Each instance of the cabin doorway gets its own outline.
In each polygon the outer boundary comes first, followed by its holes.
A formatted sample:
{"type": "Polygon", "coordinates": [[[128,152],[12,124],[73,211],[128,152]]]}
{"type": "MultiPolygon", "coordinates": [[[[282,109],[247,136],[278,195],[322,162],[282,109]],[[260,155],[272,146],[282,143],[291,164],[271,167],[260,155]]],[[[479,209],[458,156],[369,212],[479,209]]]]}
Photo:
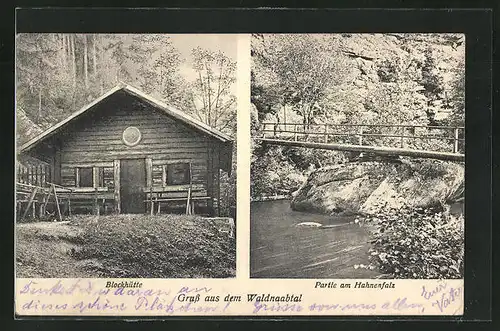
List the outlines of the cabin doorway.
{"type": "Polygon", "coordinates": [[[145,205],[144,201],[145,197],[144,189],[146,185],[146,170],[145,159],[122,159],[120,162],[120,189],[121,209],[121,213],[145,213],[145,205]]]}

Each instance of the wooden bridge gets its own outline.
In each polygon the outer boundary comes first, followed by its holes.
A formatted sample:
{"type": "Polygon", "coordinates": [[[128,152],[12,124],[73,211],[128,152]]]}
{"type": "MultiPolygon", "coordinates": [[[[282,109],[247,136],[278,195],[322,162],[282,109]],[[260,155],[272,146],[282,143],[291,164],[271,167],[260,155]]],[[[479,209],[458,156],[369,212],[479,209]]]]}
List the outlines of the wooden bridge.
{"type": "Polygon", "coordinates": [[[408,125],[402,125],[346,124],[311,124],[262,122],[260,129],[261,135],[256,139],[268,144],[298,147],[366,153],[371,153],[379,155],[418,157],[455,161],[464,161],[465,139],[464,127],[408,125]]]}

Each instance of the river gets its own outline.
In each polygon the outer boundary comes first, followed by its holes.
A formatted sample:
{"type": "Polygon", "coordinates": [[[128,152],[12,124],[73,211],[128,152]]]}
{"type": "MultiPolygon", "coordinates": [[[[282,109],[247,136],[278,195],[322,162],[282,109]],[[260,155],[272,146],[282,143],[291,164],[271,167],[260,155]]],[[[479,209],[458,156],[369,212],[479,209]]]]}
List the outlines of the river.
{"type": "Polygon", "coordinates": [[[293,211],[288,200],[278,201],[255,202],[251,204],[251,245],[250,260],[251,278],[374,278],[380,275],[377,271],[360,268],[354,269],[355,264],[369,265],[369,255],[368,251],[370,247],[368,229],[353,222],[355,217],[338,217],[293,211]],[[330,226],[326,228],[308,227],[296,227],[300,222],[314,222],[330,226]]]}

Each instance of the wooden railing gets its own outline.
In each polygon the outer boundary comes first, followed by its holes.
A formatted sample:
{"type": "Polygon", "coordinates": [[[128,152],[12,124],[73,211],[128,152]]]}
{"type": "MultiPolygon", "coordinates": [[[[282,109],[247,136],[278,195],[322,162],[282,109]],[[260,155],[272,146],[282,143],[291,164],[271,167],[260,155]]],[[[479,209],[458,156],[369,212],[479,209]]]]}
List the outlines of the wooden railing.
{"type": "Polygon", "coordinates": [[[17,182],[19,183],[37,186],[42,187],[46,187],[51,180],[51,170],[49,165],[42,164],[38,165],[30,165],[26,166],[19,163],[17,165],[17,182]]]}
{"type": "Polygon", "coordinates": [[[441,152],[464,153],[465,145],[465,136],[464,127],[410,125],[370,124],[313,124],[305,125],[301,123],[284,123],[262,122],[260,130],[263,139],[278,139],[282,140],[338,144],[345,144],[363,146],[371,146],[414,149],[441,152]]]}

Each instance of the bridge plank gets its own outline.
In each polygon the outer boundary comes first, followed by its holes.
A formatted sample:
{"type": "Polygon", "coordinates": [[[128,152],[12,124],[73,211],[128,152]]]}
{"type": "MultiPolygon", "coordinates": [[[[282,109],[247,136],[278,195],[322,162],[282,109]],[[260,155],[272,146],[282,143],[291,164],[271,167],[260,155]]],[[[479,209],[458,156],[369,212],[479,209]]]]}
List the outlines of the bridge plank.
{"type": "Polygon", "coordinates": [[[374,146],[341,144],[327,143],[329,144],[303,141],[291,141],[279,139],[259,138],[255,139],[268,144],[278,145],[319,149],[333,150],[357,152],[372,153],[383,155],[396,155],[413,157],[437,159],[451,161],[465,161],[465,155],[458,153],[452,153],[431,151],[427,151],[399,148],[382,147],[374,146]]]}

